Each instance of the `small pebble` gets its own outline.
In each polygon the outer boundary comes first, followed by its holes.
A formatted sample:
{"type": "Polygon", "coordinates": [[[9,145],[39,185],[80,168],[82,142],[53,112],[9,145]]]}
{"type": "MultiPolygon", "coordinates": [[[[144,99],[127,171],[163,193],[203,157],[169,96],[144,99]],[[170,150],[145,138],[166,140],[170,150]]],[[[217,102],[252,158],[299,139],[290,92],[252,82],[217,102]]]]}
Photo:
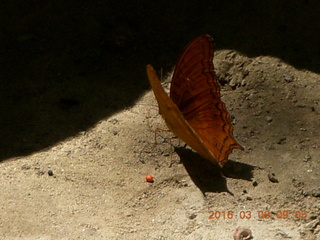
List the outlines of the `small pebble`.
{"type": "Polygon", "coordinates": [[[318,188],[316,188],[311,191],[312,192],[312,196],[316,197],[320,197],[320,187],[318,188]]]}
{"type": "Polygon", "coordinates": [[[283,76],[285,81],[289,83],[292,82],[293,82],[294,78],[295,77],[284,74],[284,76],[283,76]]]}
{"type": "Polygon", "coordinates": [[[114,119],[111,119],[107,122],[110,122],[115,125],[116,124],[120,121],[116,118],[112,118],[114,119]]]}
{"type": "Polygon", "coordinates": [[[281,138],[277,141],[278,142],[276,143],[281,145],[286,143],[286,137],[283,137],[281,138]]]}
{"type": "Polygon", "coordinates": [[[310,231],[314,230],[319,224],[320,222],[320,220],[316,219],[310,222],[305,225],[306,229],[310,231]]]}
{"type": "Polygon", "coordinates": [[[255,179],[252,183],[252,184],[254,187],[258,185],[258,183],[255,179]]]}
{"type": "Polygon", "coordinates": [[[53,176],[53,171],[52,170],[48,170],[48,174],[49,176],[53,176]]]}
{"type": "Polygon", "coordinates": [[[311,156],[308,154],[307,154],[304,159],[304,162],[309,162],[307,161],[311,160],[311,156]]]}
{"type": "Polygon", "coordinates": [[[23,164],[21,167],[22,170],[28,170],[32,167],[31,166],[27,164],[23,164]]]}
{"type": "Polygon", "coordinates": [[[266,119],[267,122],[270,123],[273,121],[273,118],[269,116],[267,116],[266,119]]]}
{"type": "Polygon", "coordinates": [[[39,175],[44,175],[45,173],[46,172],[42,170],[38,170],[37,173],[37,175],[41,176],[39,175]]]}
{"type": "Polygon", "coordinates": [[[276,178],[274,173],[269,173],[268,176],[269,180],[274,183],[278,183],[279,182],[277,178],[276,178]]]}
{"type": "Polygon", "coordinates": [[[252,233],[250,229],[248,228],[239,227],[237,228],[236,229],[233,234],[234,240],[245,240],[252,239],[252,233]]]}

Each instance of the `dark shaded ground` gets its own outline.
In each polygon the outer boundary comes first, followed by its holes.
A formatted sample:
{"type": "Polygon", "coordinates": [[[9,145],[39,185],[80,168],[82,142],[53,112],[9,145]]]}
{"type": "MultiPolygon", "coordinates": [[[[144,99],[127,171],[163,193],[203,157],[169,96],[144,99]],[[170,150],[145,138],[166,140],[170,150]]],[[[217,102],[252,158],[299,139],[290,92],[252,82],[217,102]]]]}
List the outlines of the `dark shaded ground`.
{"type": "Polygon", "coordinates": [[[0,5],[0,79],[1,83],[0,94],[0,160],[31,153],[45,148],[91,127],[101,119],[133,104],[145,90],[149,88],[145,74],[145,65],[151,63],[158,69],[163,68],[165,72],[172,68],[184,46],[197,35],[208,33],[215,38],[217,49],[234,49],[248,56],[271,55],[279,58],[299,69],[303,68],[320,73],[319,52],[320,3],[316,1],[230,1],[160,1],[156,3],[148,1],[33,1],[3,1],[0,5]]]}

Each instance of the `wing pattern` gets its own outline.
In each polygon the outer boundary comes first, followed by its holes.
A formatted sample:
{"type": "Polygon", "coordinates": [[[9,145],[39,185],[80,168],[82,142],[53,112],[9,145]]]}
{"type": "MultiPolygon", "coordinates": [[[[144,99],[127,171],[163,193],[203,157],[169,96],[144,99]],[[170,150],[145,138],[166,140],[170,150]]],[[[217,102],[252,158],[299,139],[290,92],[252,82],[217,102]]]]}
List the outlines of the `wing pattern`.
{"type": "Polygon", "coordinates": [[[171,84],[170,97],[182,113],[185,119],[194,130],[209,150],[218,160],[222,166],[228,159],[228,155],[235,149],[243,149],[235,140],[233,134],[233,127],[230,121],[230,116],[227,110],[224,102],[222,102],[220,94],[220,88],[215,76],[213,63],[214,47],[213,39],[208,35],[202,35],[191,42],[184,51],[176,67],[171,84]]]}

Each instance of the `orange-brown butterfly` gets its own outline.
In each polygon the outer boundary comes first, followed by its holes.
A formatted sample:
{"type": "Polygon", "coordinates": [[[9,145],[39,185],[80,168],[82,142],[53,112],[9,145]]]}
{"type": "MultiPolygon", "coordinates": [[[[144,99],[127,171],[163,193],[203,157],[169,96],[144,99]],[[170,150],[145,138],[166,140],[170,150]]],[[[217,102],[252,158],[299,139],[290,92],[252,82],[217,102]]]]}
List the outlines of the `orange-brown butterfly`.
{"type": "Polygon", "coordinates": [[[229,154],[235,149],[243,149],[235,140],[233,134],[233,127],[230,121],[230,117],[225,105],[220,96],[220,88],[215,76],[213,63],[214,47],[213,39],[208,35],[203,35],[198,37],[188,44],[179,60],[174,72],[171,84],[170,93],[170,98],[166,93],[162,87],[156,72],[151,65],[147,65],[147,74],[151,85],[158,103],[160,113],[164,119],[168,127],[173,133],[201,155],[222,167],[227,162],[229,154]]]}

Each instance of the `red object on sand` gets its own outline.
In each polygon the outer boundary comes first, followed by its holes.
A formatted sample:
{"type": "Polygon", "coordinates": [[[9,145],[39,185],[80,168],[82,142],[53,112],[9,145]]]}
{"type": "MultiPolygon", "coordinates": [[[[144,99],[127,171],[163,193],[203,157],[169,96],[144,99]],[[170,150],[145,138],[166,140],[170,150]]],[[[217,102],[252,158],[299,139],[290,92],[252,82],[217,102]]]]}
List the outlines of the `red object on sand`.
{"type": "Polygon", "coordinates": [[[149,182],[153,182],[153,176],[149,174],[147,174],[146,177],[146,181],[149,182]]]}

